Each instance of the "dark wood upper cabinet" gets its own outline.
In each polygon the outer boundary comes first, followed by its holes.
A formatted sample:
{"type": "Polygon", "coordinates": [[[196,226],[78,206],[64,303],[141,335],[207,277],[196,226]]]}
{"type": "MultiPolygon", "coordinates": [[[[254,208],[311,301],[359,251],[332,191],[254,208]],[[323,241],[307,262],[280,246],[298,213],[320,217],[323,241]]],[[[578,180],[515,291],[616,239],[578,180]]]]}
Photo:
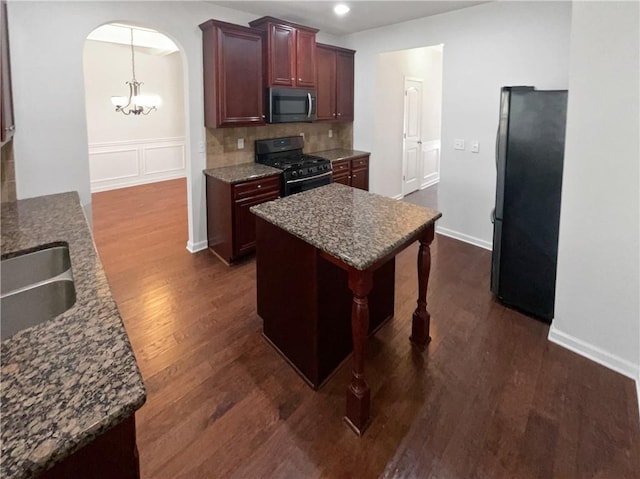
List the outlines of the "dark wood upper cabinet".
{"type": "Polygon", "coordinates": [[[354,58],[355,52],[348,50],[337,50],[336,55],[336,110],[337,120],[342,121],[353,121],[354,115],[354,58]]]}
{"type": "Polygon", "coordinates": [[[316,37],[317,29],[304,26],[271,17],[263,17],[248,23],[251,27],[263,31],[265,36],[264,51],[265,62],[264,62],[266,86],[270,87],[275,86],[297,87],[304,88],[316,88],[316,37]]]}
{"type": "Polygon", "coordinates": [[[7,17],[6,2],[3,0],[0,4],[0,144],[7,142],[13,135],[15,128],[14,122],[11,81],[7,17]]]}
{"type": "Polygon", "coordinates": [[[316,50],[317,66],[317,102],[316,106],[317,120],[335,120],[336,114],[336,53],[334,48],[318,45],[316,50]]]}
{"type": "Polygon", "coordinates": [[[353,110],[354,102],[354,59],[355,51],[329,45],[317,44],[316,53],[318,66],[317,77],[317,120],[342,121],[353,121],[354,114],[353,110]]]}
{"type": "Polygon", "coordinates": [[[263,46],[262,33],[258,30],[215,20],[210,20],[200,25],[203,35],[205,126],[210,128],[265,125],[262,68],[262,58],[263,46]]]}

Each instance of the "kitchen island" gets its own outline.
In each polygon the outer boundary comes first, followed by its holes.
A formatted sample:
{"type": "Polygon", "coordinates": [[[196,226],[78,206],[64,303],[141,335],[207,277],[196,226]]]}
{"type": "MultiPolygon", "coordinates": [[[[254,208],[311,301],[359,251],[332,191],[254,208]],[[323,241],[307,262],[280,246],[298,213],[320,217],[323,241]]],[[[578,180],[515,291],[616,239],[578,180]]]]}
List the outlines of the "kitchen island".
{"type": "MultiPolygon", "coordinates": [[[[345,422],[359,435],[368,427],[370,416],[370,390],[364,375],[364,361],[367,336],[370,332],[370,303],[374,313],[383,316],[389,310],[384,306],[374,305],[378,297],[387,298],[389,286],[383,286],[379,293],[371,294],[380,279],[388,283],[395,255],[414,242],[419,240],[418,265],[418,294],[417,307],[413,315],[411,342],[422,348],[429,342],[429,314],[426,308],[426,295],[430,265],[430,244],[434,237],[435,221],[442,216],[440,212],[395,200],[339,184],[335,183],[252,207],[251,211],[256,215],[256,260],[258,313],[264,321],[265,335],[269,340],[270,324],[278,322],[280,315],[297,315],[286,334],[295,339],[323,329],[319,319],[323,304],[333,299],[324,293],[328,287],[338,291],[342,285],[352,298],[350,314],[337,309],[335,321],[350,322],[353,353],[353,366],[351,382],[347,390],[345,422]],[[342,270],[342,278],[335,273],[325,274],[329,264],[342,270]],[[333,278],[330,285],[325,284],[327,278],[333,278]]],[[[332,341],[319,338],[306,347],[315,348],[320,356],[323,348],[331,348],[332,341]]],[[[279,344],[274,344],[297,369],[296,358],[290,358],[279,344]]]]}
{"type": "Polygon", "coordinates": [[[134,479],[139,477],[134,414],[146,401],[146,391],[130,343],[93,242],[77,193],[70,192],[22,200],[2,205],[1,249],[3,258],[18,256],[23,252],[39,250],[51,245],[68,247],[76,301],[70,308],[49,320],[17,332],[1,342],[2,389],[0,394],[2,477],[18,479],[37,476],[42,478],[77,477],[134,479]]]}

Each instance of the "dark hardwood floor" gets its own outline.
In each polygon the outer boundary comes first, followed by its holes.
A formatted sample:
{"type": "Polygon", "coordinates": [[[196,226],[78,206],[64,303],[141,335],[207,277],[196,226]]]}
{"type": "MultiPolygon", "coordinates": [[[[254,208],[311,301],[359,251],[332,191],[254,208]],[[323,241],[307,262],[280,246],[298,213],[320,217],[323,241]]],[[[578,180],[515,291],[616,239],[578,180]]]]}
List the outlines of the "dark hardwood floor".
{"type": "Polygon", "coordinates": [[[351,374],[347,363],[317,392],[312,391],[261,335],[261,321],[256,313],[255,262],[251,258],[229,268],[207,251],[187,253],[186,181],[176,180],[92,195],[95,241],[147,386],[149,399],[136,416],[142,478],[445,478],[640,478],[640,431],[634,382],[547,341],[548,326],[498,304],[489,293],[490,252],[437,234],[432,249],[433,258],[428,297],[433,339],[424,353],[412,348],[408,339],[417,292],[415,244],[397,257],[395,317],[369,341],[367,372],[372,392],[372,425],[360,439],[342,421],[345,389],[351,374]]]}

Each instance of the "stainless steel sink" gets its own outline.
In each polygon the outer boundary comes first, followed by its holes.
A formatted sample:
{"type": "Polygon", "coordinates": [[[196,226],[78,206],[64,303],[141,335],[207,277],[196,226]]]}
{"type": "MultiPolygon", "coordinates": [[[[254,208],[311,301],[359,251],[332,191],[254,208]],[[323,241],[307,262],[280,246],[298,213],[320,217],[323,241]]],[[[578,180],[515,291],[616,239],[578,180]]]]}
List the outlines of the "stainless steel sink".
{"type": "Polygon", "coordinates": [[[1,286],[0,291],[0,339],[4,340],[24,329],[34,326],[57,316],[70,308],[76,302],[76,297],[68,246],[56,244],[52,246],[3,259],[0,263],[1,286]]]}
{"type": "Polygon", "coordinates": [[[53,246],[4,259],[0,262],[1,272],[1,278],[0,295],[4,295],[11,292],[55,277],[70,269],[71,265],[68,246],[55,244],[57,245],[53,246]]]}

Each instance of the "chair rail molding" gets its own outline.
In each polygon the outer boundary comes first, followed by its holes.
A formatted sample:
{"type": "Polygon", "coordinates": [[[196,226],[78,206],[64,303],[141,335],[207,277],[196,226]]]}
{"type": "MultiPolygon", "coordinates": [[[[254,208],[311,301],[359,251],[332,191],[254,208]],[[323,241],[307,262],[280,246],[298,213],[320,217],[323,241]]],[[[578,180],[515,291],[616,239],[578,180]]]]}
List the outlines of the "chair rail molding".
{"type": "Polygon", "coordinates": [[[104,142],[89,143],[89,152],[91,193],[184,177],[186,176],[185,137],[158,138],[104,142]]]}

